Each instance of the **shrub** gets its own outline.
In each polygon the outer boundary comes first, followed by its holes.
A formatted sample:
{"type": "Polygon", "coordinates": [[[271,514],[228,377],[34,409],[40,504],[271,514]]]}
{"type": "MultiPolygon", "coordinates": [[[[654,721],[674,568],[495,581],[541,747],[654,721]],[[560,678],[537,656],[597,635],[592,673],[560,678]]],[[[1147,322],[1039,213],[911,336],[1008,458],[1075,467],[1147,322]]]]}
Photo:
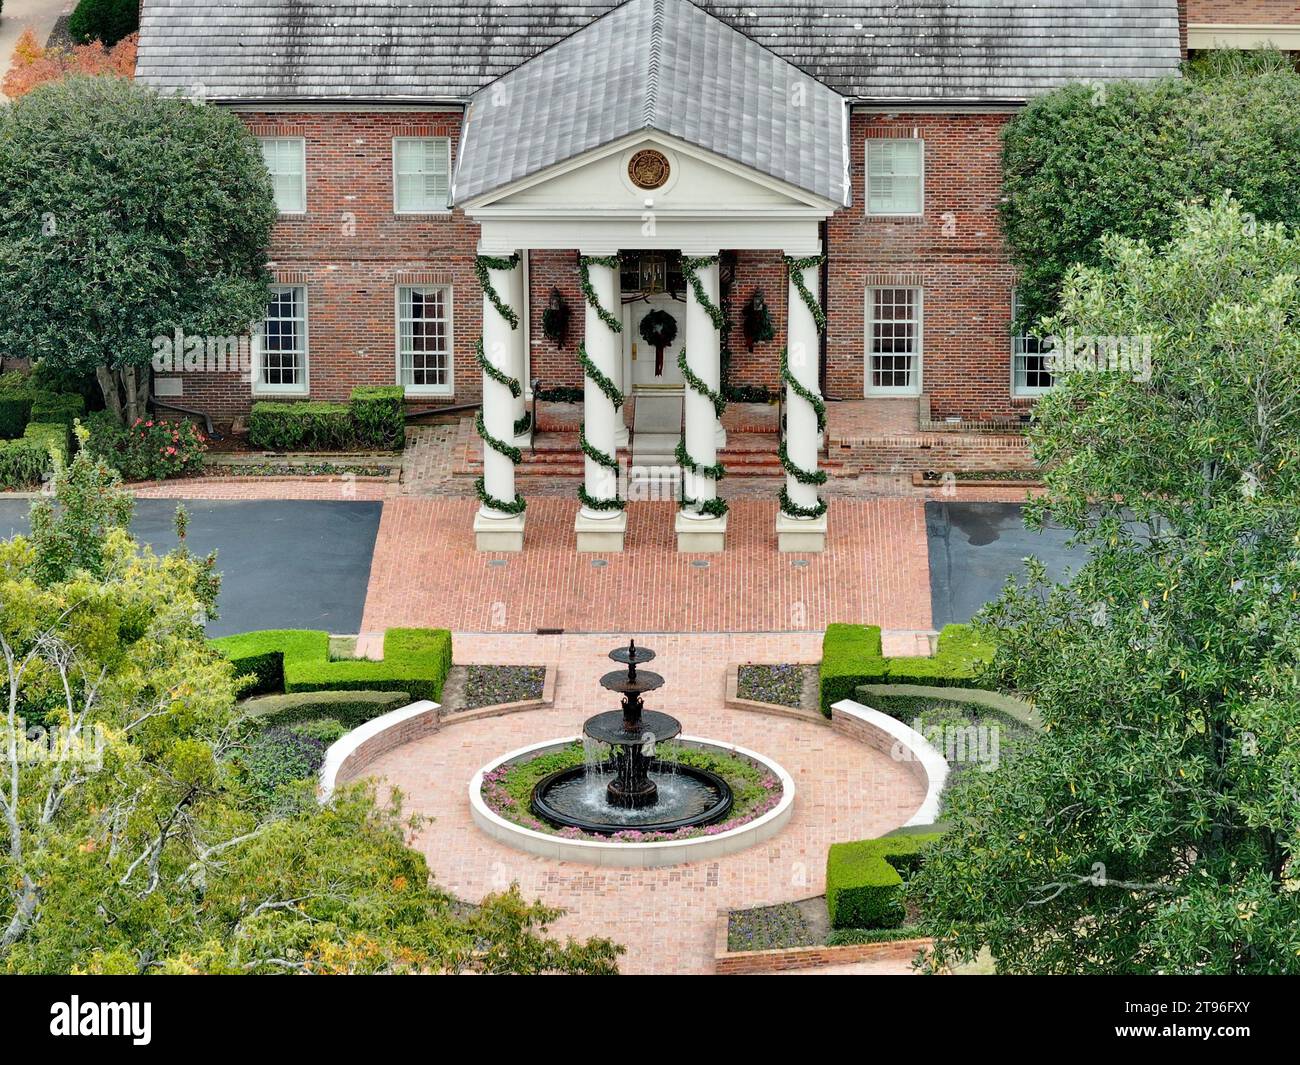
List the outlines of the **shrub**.
{"type": "Polygon", "coordinates": [[[265,807],[275,803],[281,788],[293,782],[311,778],[320,768],[324,761],[327,745],[323,740],[286,728],[272,728],[255,737],[242,758],[248,787],[258,805],[265,807]]]}
{"type": "Polygon", "coordinates": [[[333,718],[320,718],[293,724],[290,728],[294,733],[319,740],[328,745],[334,743],[349,731],[343,724],[333,718]]]}
{"type": "Polygon", "coordinates": [[[356,659],[330,661],[328,633],[314,630],[266,630],[219,638],[212,643],[232,661],[237,676],[251,675],[252,681],[243,687],[242,694],[258,694],[270,692],[351,691],[365,690],[409,693],[410,699],[439,699],[451,659],[451,633],[444,629],[389,629],[385,635],[383,661],[356,659]]]}
{"type": "Polygon", "coordinates": [[[0,88],[13,101],[43,84],[61,79],[69,74],[88,75],[112,74],[126,78],[133,77],[138,37],[133,33],[110,48],[97,42],[70,48],[58,46],[46,48],[41,45],[33,31],[28,28],[20,37],[13,52],[11,64],[0,88]]]}
{"type": "Polygon", "coordinates": [[[7,489],[29,488],[41,483],[46,473],[51,467],[50,449],[55,447],[65,460],[69,451],[69,433],[67,427],[61,424],[28,423],[21,437],[16,440],[0,440],[0,488],[7,489]]]}
{"type": "Polygon", "coordinates": [[[827,908],[831,926],[836,929],[867,929],[896,928],[903,923],[906,915],[901,900],[903,881],[902,872],[910,872],[920,865],[925,847],[938,838],[937,833],[832,844],[828,851],[826,881],[827,908]]]}
{"type": "Polygon", "coordinates": [[[350,406],[356,441],[366,447],[389,449],[400,449],[404,446],[405,432],[404,389],[400,386],[364,386],[355,388],[351,393],[350,406]]]}
{"type": "Polygon", "coordinates": [[[15,391],[0,391],[0,439],[13,439],[21,436],[30,418],[32,398],[29,394],[15,391]]]}
{"type": "Polygon", "coordinates": [[[842,624],[832,624],[827,628],[823,643],[823,657],[820,669],[820,703],[823,714],[830,717],[832,704],[842,699],[853,698],[859,685],[888,683],[945,686],[982,686],[986,668],[992,657],[993,647],[968,624],[947,625],[940,633],[935,655],[928,657],[914,656],[882,657],[879,627],[842,624]]]}
{"type": "Polygon", "coordinates": [[[202,456],[206,449],[206,439],[194,423],[187,421],[169,421],[162,419],[137,419],[131,427],[123,428],[109,415],[102,412],[87,419],[90,432],[89,446],[94,454],[101,456],[127,480],[159,480],[197,471],[202,465],[202,456]]]}
{"type": "Polygon", "coordinates": [[[68,30],[73,40],[82,45],[97,41],[111,47],[127,36],[137,31],[139,14],[138,0],[80,0],[69,19],[68,30]]]}
{"type": "Polygon", "coordinates": [[[75,420],[85,413],[85,401],[82,395],[45,392],[35,392],[32,397],[30,421],[42,423],[64,423],[70,428],[75,420]]]}
{"type": "Polygon", "coordinates": [[[350,407],[343,404],[308,401],[304,402],[259,402],[252,405],[249,421],[249,442],[253,447],[269,450],[345,450],[356,445],[356,435],[350,407]]]}
{"type": "Polygon", "coordinates": [[[341,692],[329,691],[313,691],[266,695],[247,700],[241,708],[246,715],[265,727],[288,726],[323,720],[336,721],[348,731],[370,720],[408,704],[413,700],[407,691],[350,690],[341,692]]]}
{"type": "Polygon", "coordinates": [[[910,683],[940,686],[977,686],[981,676],[992,658],[994,648],[990,642],[980,636],[972,626],[964,624],[952,624],[944,627],[939,636],[935,655],[931,657],[907,656],[886,659],[888,683],[910,683]]]}
{"type": "Polygon", "coordinates": [[[825,716],[829,716],[834,702],[853,697],[857,685],[882,682],[885,668],[881,648],[880,627],[836,623],[828,626],[823,643],[823,655],[820,667],[820,706],[825,716]]]}

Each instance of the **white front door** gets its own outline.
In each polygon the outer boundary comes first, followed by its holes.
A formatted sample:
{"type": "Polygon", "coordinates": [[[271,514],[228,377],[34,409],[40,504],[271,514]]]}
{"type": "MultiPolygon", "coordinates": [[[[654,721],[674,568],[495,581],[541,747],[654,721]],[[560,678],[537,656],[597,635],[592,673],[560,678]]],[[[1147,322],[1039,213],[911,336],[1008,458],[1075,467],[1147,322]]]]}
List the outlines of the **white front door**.
{"type": "Polygon", "coordinates": [[[678,365],[678,355],[685,341],[686,318],[684,301],[675,300],[665,292],[626,304],[623,309],[624,335],[625,379],[628,384],[627,391],[682,389],[684,384],[678,365]],[[641,327],[646,317],[655,311],[667,313],[676,323],[676,333],[672,342],[664,347],[661,354],[642,338],[641,327]]]}

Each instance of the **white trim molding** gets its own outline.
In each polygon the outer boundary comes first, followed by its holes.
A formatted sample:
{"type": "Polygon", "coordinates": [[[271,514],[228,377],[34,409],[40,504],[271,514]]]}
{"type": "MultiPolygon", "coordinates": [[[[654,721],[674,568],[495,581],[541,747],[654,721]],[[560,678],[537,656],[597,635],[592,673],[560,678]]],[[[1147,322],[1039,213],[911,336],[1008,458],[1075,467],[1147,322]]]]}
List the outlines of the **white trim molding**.
{"type": "Polygon", "coordinates": [[[852,700],[842,700],[832,704],[832,726],[836,726],[836,715],[857,725],[846,730],[907,767],[912,774],[926,789],[923,802],[902,827],[907,827],[933,824],[940,814],[941,796],[950,770],[946,759],[923,735],[895,718],[852,700]]]}
{"type": "Polygon", "coordinates": [[[1187,34],[1187,46],[1190,50],[1240,49],[1244,50],[1273,48],[1285,51],[1300,51],[1300,26],[1271,24],[1189,24],[1187,34]]]}

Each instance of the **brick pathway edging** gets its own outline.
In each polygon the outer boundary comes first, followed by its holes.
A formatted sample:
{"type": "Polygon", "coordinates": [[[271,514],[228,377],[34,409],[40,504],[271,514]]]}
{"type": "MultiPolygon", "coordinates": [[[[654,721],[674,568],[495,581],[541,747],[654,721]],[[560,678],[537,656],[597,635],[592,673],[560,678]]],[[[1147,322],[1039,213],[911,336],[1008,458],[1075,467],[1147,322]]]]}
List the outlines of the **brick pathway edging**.
{"type": "Polygon", "coordinates": [[[328,748],[318,778],[318,798],[322,804],[328,801],[338,786],[356,780],[372,762],[382,755],[400,746],[438,731],[440,704],[427,700],[420,700],[370,720],[347,733],[328,748]]]}
{"type": "Polygon", "coordinates": [[[542,695],[538,698],[488,705],[449,713],[442,718],[442,722],[448,725],[506,715],[553,705],[558,672],[556,664],[546,664],[545,669],[542,695]]]}
{"type": "Polygon", "coordinates": [[[725,705],[732,708],[781,717],[787,717],[825,725],[830,723],[820,712],[807,710],[801,707],[794,707],[738,697],[738,671],[741,665],[750,663],[732,663],[728,666],[726,680],[725,705]]]}
{"type": "Polygon", "coordinates": [[[881,962],[911,962],[919,951],[928,950],[933,944],[933,939],[921,937],[873,943],[776,948],[764,950],[731,952],[728,948],[729,910],[718,910],[714,958],[716,975],[745,975],[771,973],[828,966],[881,962]]]}

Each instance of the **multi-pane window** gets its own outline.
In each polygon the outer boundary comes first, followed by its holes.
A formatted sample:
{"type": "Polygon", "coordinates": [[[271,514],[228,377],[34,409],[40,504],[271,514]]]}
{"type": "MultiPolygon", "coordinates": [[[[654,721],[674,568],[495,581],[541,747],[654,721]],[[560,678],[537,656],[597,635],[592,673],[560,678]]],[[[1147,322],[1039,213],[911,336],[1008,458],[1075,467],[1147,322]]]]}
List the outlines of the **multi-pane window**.
{"type": "Polygon", "coordinates": [[[867,392],[874,393],[919,394],[921,380],[922,298],[921,289],[898,287],[869,288],[867,295],[868,341],[868,371],[867,392]]]}
{"type": "Polygon", "coordinates": [[[275,286],[271,290],[266,319],[263,324],[257,382],[257,389],[267,391],[307,391],[307,310],[306,291],[303,286],[275,286]]]}
{"type": "Polygon", "coordinates": [[[874,139],[866,141],[867,192],[866,199],[867,213],[871,215],[919,215],[923,213],[923,188],[924,142],[918,139],[874,139]]]}
{"type": "Polygon", "coordinates": [[[277,208],[281,214],[305,213],[306,187],[305,164],[305,142],[303,138],[293,137],[269,137],[260,139],[264,161],[271,176],[277,208]]]}
{"type": "Polygon", "coordinates": [[[405,286],[398,289],[398,382],[411,390],[442,393],[451,393],[451,290],[445,286],[405,286]]]}
{"type": "MultiPolygon", "coordinates": [[[[1013,395],[1035,395],[1044,393],[1053,387],[1049,344],[1038,337],[1015,329],[1012,339],[1012,372],[1013,395]]],[[[1012,315],[1013,329],[1020,313],[1018,299],[1013,292],[1012,315]]]]}
{"type": "Polygon", "coordinates": [[[400,213],[425,213],[446,211],[450,197],[450,138],[430,138],[396,137],[394,141],[394,168],[395,210],[400,213]]]}

